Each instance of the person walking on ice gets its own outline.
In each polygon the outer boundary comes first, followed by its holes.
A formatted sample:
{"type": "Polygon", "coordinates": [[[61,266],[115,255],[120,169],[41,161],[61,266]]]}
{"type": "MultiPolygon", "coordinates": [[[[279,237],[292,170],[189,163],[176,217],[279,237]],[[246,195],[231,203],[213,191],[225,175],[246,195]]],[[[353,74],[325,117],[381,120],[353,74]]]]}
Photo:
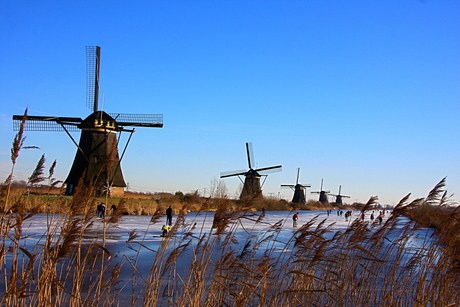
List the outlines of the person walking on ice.
{"type": "Polygon", "coordinates": [[[105,217],[105,210],[106,208],[104,203],[100,203],[97,207],[97,217],[102,219],[103,218],[105,217]]]}
{"type": "Polygon", "coordinates": [[[293,215],[292,220],[293,218],[293,227],[297,227],[297,221],[299,217],[298,212],[297,212],[293,215]]]}
{"type": "Polygon", "coordinates": [[[172,213],[173,211],[171,206],[169,206],[166,211],[167,219],[166,224],[170,226],[172,225],[172,213]]]}

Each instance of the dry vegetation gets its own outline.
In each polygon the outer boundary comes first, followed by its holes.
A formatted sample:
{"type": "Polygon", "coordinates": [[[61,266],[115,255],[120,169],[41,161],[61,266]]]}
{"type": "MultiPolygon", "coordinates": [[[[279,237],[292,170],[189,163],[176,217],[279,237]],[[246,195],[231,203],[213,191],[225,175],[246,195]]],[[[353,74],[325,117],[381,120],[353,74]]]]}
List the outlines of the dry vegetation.
{"type": "MultiPolygon", "coordinates": [[[[343,232],[331,232],[325,222],[312,220],[300,227],[286,243],[279,240],[285,220],[267,225],[263,215],[244,209],[255,206],[250,203],[240,204],[235,211],[235,204],[225,199],[209,199],[195,205],[206,211],[210,205],[215,207],[213,229],[207,229],[191,221],[186,223],[182,215],[177,218],[170,235],[163,240],[157,250],[150,249],[144,241],[145,235],[133,231],[116,256],[107,249],[104,236],[97,239],[87,239],[93,225],[94,201],[86,189],[79,189],[73,198],[62,198],[63,214],[50,215],[43,237],[34,245],[27,244],[28,238],[23,233],[26,222],[44,207],[44,202],[33,202],[31,196],[12,197],[8,179],[0,198],[0,236],[1,304],[5,306],[261,306],[455,306],[460,301],[459,210],[449,209],[443,180],[424,198],[408,203],[408,197],[403,198],[389,218],[382,224],[357,219],[343,232]],[[414,248],[410,242],[418,233],[422,224],[403,218],[406,214],[431,226],[445,226],[414,248]],[[266,230],[254,232],[245,227],[246,236],[236,236],[243,223],[264,224],[266,230]],[[147,270],[140,269],[139,256],[142,252],[152,254],[147,270]],[[130,272],[127,278],[120,278],[122,272],[130,272]]],[[[106,229],[115,226],[127,205],[122,201],[105,225],[106,229]]],[[[12,154],[12,171],[23,140],[21,133],[14,141],[12,154]]],[[[375,201],[372,197],[361,210],[365,212],[372,210],[375,201]]],[[[183,214],[188,210],[186,202],[180,202],[181,206],[176,213],[183,214]]],[[[157,211],[152,218],[152,224],[156,224],[161,216],[157,211]]]]}

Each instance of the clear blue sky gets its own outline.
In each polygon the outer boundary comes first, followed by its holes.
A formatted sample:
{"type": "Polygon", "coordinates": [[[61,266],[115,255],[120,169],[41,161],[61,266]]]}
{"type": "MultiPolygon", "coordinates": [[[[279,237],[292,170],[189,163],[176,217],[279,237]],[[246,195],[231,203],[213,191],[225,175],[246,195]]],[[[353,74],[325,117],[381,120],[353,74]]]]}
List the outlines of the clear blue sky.
{"type": "MultiPolygon", "coordinates": [[[[252,142],[258,167],[283,164],[283,172],[269,175],[263,187],[264,193],[292,198],[291,190],[280,189],[280,184],[295,184],[296,170],[301,167],[300,183],[311,183],[307,198],[317,198],[309,192],[319,190],[322,177],[326,190],[336,193],[342,184],[342,193],[364,203],[371,195],[378,195],[382,204],[393,204],[409,193],[423,198],[438,181],[447,175],[447,188],[457,202],[460,191],[460,2],[456,0],[258,1],[0,1],[0,180],[4,180],[10,172],[10,150],[14,135],[11,117],[29,107],[29,115],[47,115],[85,117],[92,112],[85,107],[85,46],[101,46],[101,97],[106,112],[164,114],[164,129],[138,128],[121,164],[131,190],[176,192],[209,189],[212,180],[222,172],[247,168],[245,142],[252,142]]],[[[28,179],[42,153],[46,155],[48,167],[57,158],[56,177],[62,180],[66,178],[76,151],[74,144],[64,132],[27,132],[26,145],[36,145],[41,149],[21,151],[14,179],[28,179]]],[[[237,177],[224,179],[230,194],[234,195],[240,183],[237,177]]]]}

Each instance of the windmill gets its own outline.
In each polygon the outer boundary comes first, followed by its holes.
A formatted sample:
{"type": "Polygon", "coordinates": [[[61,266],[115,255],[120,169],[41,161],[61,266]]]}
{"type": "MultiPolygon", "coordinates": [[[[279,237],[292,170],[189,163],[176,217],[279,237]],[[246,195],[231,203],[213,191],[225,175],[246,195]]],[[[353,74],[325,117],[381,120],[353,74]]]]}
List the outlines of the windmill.
{"type": "Polygon", "coordinates": [[[321,186],[320,191],[310,192],[313,194],[319,194],[319,202],[324,203],[322,204],[327,204],[328,202],[328,198],[327,196],[330,191],[324,191],[323,188],[323,178],[321,181],[321,186]]]}
{"type": "Polygon", "coordinates": [[[341,205],[343,204],[342,201],[343,198],[350,198],[350,196],[342,195],[341,194],[341,185],[339,185],[339,190],[338,194],[328,194],[331,196],[335,196],[336,198],[335,203],[341,205]]]}
{"type": "MultiPolygon", "coordinates": [[[[99,109],[98,102],[99,94],[100,46],[86,46],[86,62],[87,82],[86,105],[94,112],[84,119],[75,117],[39,116],[27,116],[24,126],[24,130],[31,131],[65,131],[77,147],[77,151],[70,171],[66,180],[66,194],[71,195],[79,183],[94,187],[94,195],[109,194],[113,196],[122,196],[126,186],[120,164],[134,129],[125,129],[125,127],[163,127],[163,114],[135,114],[107,113],[99,109]],[[119,156],[117,135],[121,136],[121,132],[130,132],[129,138],[121,156],[119,156]],[[69,132],[82,130],[78,144],[69,132]]],[[[23,115],[13,115],[14,130],[18,131],[22,121],[23,115]]]]}
{"type": "Polygon", "coordinates": [[[299,204],[304,204],[306,203],[305,194],[305,188],[307,188],[311,187],[311,184],[307,184],[305,185],[299,184],[299,180],[300,168],[297,169],[297,173],[296,184],[294,185],[281,185],[281,188],[290,188],[294,191],[294,195],[292,201],[292,203],[299,204]]]}
{"type": "Polygon", "coordinates": [[[242,182],[240,175],[245,177],[243,188],[240,197],[241,200],[247,200],[251,198],[256,197],[262,196],[260,178],[265,175],[265,179],[262,184],[264,183],[268,174],[274,172],[281,171],[282,167],[281,165],[274,166],[255,169],[254,166],[254,158],[252,146],[252,143],[246,143],[246,148],[248,163],[249,170],[244,170],[227,172],[221,173],[220,178],[224,178],[234,176],[238,176],[242,182]]]}

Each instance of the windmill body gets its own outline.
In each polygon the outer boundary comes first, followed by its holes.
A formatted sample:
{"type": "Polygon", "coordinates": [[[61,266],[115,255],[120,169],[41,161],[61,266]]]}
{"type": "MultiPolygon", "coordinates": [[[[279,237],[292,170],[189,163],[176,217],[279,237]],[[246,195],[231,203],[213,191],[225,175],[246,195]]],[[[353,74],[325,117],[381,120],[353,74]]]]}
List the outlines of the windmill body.
{"type": "MultiPolygon", "coordinates": [[[[70,195],[74,193],[76,186],[93,187],[92,195],[110,194],[110,196],[123,196],[126,185],[121,168],[121,158],[118,153],[118,141],[117,136],[122,132],[128,132],[132,134],[135,130],[124,129],[128,126],[135,127],[163,127],[163,116],[159,114],[135,114],[107,113],[98,109],[99,78],[100,64],[100,47],[96,46],[86,47],[87,57],[87,106],[94,111],[85,120],[75,117],[61,117],[27,116],[24,125],[24,130],[33,131],[66,131],[77,147],[77,151],[72,166],[65,182],[67,184],[66,193],[70,195]],[[80,139],[78,145],[71,135],[69,131],[81,131],[80,139]]],[[[13,115],[14,130],[18,130],[23,120],[23,116],[13,115]]]]}
{"type": "Polygon", "coordinates": [[[220,178],[224,178],[234,176],[243,176],[245,177],[242,191],[240,195],[240,200],[246,201],[252,199],[258,198],[262,198],[262,191],[261,184],[260,180],[262,176],[267,176],[267,173],[281,171],[282,167],[281,165],[274,166],[256,169],[253,168],[253,160],[254,162],[252,147],[252,143],[246,143],[246,149],[248,161],[249,170],[245,171],[237,171],[221,173],[220,178]]]}
{"type": "Polygon", "coordinates": [[[86,118],[79,126],[82,131],[77,152],[68,176],[65,182],[67,185],[67,194],[72,194],[73,190],[78,184],[81,178],[86,183],[90,183],[95,186],[104,188],[96,193],[100,194],[105,189],[111,188],[110,195],[115,196],[120,195],[126,185],[122,172],[118,153],[117,134],[117,125],[115,120],[109,115],[102,111],[96,111],[86,118]]]}
{"type": "Polygon", "coordinates": [[[294,195],[292,201],[292,203],[297,204],[304,204],[306,203],[305,192],[305,188],[307,188],[311,187],[310,183],[305,185],[299,184],[299,180],[300,168],[298,168],[297,175],[296,184],[294,185],[281,185],[282,188],[290,188],[294,190],[294,195]]]}
{"type": "Polygon", "coordinates": [[[320,191],[310,192],[313,194],[319,194],[319,202],[321,202],[323,204],[327,204],[329,203],[328,199],[328,195],[330,191],[327,191],[323,190],[323,180],[322,178],[320,191]]]}
{"type": "Polygon", "coordinates": [[[292,201],[293,203],[300,204],[305,204],[306,202],[304,187],[303,185],[298,184],[295,186],[294,195],[292,201]]]}
{"type": "Polygon", "coordinates": [[[262,196],[262,192],[260,180],[261,176],[257,173],[257,171],[251,169],[244,175],[245,177],[243,188],[240,197],[240,199],[248,199],[256,196],[262,196]]]}

